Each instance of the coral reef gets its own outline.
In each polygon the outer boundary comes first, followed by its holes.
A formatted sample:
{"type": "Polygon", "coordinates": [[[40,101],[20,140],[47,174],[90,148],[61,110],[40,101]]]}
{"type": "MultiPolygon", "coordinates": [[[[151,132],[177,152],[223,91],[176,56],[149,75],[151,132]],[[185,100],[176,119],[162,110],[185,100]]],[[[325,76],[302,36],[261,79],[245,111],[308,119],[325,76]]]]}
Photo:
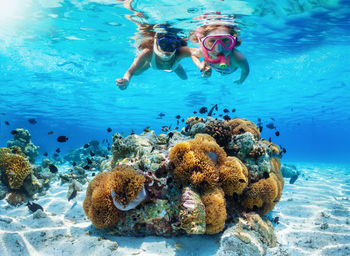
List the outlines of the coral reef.
{"type": "Polygon", "coordinates": [[[16,192],[13,192],[9,194],[6,200],[7,200],[8,203],[13,206],[17,206],[22,204],[26,202],[26,199],[24,195],[16,192]]]}
{"type": "Polygon", "coordinates": [[[21,150],[28,158],[30,163],[34,163],[39,151],[39,146],[36,146],[32,143],[31,138],[29,131],[21,128],[16,128],[13,133],[14,135],[14,139],[7,142],[7,147],[10,148],[14,146],[18,146],[21,150]]]}
{"type": "Polygon", "coordinates": [[[31,166],[27,159],[18,151],[18,148],[14,148],[16,153],[12,153],[12,151],[8,148],[0,148],[0,169],[2,173],[2,177],[5,181],[5,184],[9,184],[10,189],[20,189],[23,185],[25,179],[30,173],[31,175],[32,170],[31,166]]]}

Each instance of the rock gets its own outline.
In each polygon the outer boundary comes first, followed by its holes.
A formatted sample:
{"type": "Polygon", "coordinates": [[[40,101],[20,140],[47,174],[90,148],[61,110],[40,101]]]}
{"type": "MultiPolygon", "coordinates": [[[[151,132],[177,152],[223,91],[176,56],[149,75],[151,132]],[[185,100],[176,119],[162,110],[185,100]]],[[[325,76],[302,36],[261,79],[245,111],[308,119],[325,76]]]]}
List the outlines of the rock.
{"type": "Polygon", "coordinates": [[[295,175],[300,175],[300,171],[297,170],[296,166],[288,164],[282,164],[281,166],[281,170],[283,177],[288,178],[290,178],[295,175]]]}
{"type": "Polygon", "coordinates": [[[32,215],[34,220],[35,219],[46,218],[47,216],[46,212],[45,214],[40,208],[39,210],[36,210],[32,215]]]}
{"type": "Polygon", "coordinates": [[[30,163],[34,163],[39,151],[40,146],[35,146],[31,141],[31,136],[28,130],[20,128],[15,129],[16,133],[14,135],[14,139],[12,140],[7,141],[7,147],[10,148],[13,146],[17,146],[21,148],[22,153],[23,153],[27,156],[30,163]]]}

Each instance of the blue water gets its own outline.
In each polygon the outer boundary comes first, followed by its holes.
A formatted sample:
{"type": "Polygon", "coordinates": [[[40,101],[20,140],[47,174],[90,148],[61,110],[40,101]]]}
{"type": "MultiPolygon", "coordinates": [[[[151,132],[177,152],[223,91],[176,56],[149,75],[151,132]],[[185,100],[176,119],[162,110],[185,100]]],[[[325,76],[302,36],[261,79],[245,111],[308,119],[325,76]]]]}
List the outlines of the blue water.
{"type": "Polygon", "coordinates": [[[203,106],[210,108],[212,104],[218,104],[220,113],[225,108],[236,109],[234,116],[250,119],[256,123],[259,117],[265,125],[273,121],[281,135],[274,136],[275,130],[263,129],[261,136],[287,148],[284,161],[349,162],[350,156],[350,43],[350,1],[256,1],[221,1],[217,0],[173,1],[133,1],[132,6],[135,10],[142,11],[147,18],[135,18],[151,24],[169,22],[175,27],[183,29],[185,34],[198,25],[194,18],[206,12],[220,11],[224,14],[242,14],[236,21],[240,25],[242,44],[239,49],[248,59],[251,72],[243,86],[232,83],[239,78],[239,72],[228,76],[222,76],[214,72],[212,78],[204,79],[189,58],[181,62],[190,78],[186,81],[179,80],[175,74],[150,69],[141,75],[133,78],[127,90],[121,91],[115,85],[115,79],[123,76],[136,54],[134,36],[137,31],[137,25],[125,17],[134,13],[124,8],[122,2],[107,0],[46,1],[42,0],[20,1],[0,0],[0,146],[6,146],[6,141],[12,138],[11,130],[24,127],[30,131],[33,143],[41,147],[40,151],[52,154],[57,147],[61,148],[62,154],[93,139],[110,139],[112,134],[105,130],[110,127],[116,132],[128,134],[132,129],[138,134],[148,125],[159,134],[163,125],[175,125],[178,113],[185,119],[203,106]],[[55,141],[58,135],[66,135],[69,139],[64,145],[55,141]],[[27,118],[36,118],[37,124],[29,124],[27,118]],[[156,119],[159,113],[166,114],[162,119],[156,119]],[[47,135],[52,130],[55,134],[47,135]]]}

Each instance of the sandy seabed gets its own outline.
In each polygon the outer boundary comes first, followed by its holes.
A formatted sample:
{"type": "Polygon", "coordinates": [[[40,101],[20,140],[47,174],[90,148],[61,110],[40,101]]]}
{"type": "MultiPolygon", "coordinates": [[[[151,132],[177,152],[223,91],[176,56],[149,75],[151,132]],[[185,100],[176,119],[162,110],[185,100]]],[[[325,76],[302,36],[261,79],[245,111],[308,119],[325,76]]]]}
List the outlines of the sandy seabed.
{"type": "MultiPolygon", "coordinates": [[[[215,255],[220,247],[220,234],[212,236],[200,235],[168,238],[149,236],[151,237],[124,237],[116,236],[108,232],[95,229],[85,215],[82,205],[85,195],[87,184],[83,185],[83,191],[78,193],[77,197],[69,202],[66,197],[68,189],[68,184],[61,185],[58,181],[52,184],[46,195],[35,202],[43,206],[44,212],[31,213],[25,205],[14,207],[8,204],[5,199],[0,200],[0,255],[67,255],[72,256],[85,255],[138,255],[147,256],[156,255],[197,256],[215,255]]],[[[277,247],[268,249],[266,255],[322,255],[343,256],[350,255],[350,166],[335,166],[323,164],[305,163],[291,163],[298,167],[302,174],[294,184],[289,184],[289,179],[285,179],[285,185],[282,198],[273,211],[268,215],[272,218],[279,216],[279,224],[274,225],[277,238],[277,247]]],[[[68,168],[64,166],[60,168],[68,168]]]]}

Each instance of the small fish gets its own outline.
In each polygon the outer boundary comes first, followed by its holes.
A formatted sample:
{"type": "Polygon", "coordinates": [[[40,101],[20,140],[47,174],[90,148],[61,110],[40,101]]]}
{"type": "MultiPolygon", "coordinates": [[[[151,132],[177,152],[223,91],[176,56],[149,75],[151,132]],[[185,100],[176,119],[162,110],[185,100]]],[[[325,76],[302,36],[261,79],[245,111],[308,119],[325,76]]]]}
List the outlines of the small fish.
{"type": "Polygon", "coordinates": [[[176,115],[175,117],[176,119],[180,119],[182,117],[180,115],[176,115]]]}
{"type": "Polygon", "coordinates": [[[58,172],[58,168],[53,164],[50,164],[49,167],[51,173],[57,173],[58,172]]]}
{"type": "Polygon", "coordinates": [[[131,129],[131,131],[130,135],[134,135],[135,134],[133,129],[131,129]]]}
{"type": "Polygon", "coordinates": [[[271,120],[275,121],[275,119],[271,117],[271,120]]]}
{"type": "Polygon", "coordinates": [[[183,249],[184,245],[183,247],[183,244],[179,243],[177,243],[173,246],[177,249],[183,249]]]}
{"type": "Polygon", "coordinates": [[[47,154],[49,153],[45,152],[42,154],[47,157],[49,155],[47,154]]]}
{"type": "Polygon", "coordinates": [[[223,111],[224,113],[228,113],[229,111],[226,107],[223,111]]]}
{"type": "Polygon", "coordinates": [[[178,127],[173,128],[176,130],[180,128],[178,127]]]}
{"type": "Polygon", "coordinates": [[[184,118],[180,121],[183,122],[185,121],[184,118]]]}
{"type": "Polygon", "coordinates": [[[263,175],[264,179],[268,179],[270,176],[268,172],[264,172],[263,175]]]}
{"type": "Polygon", "coordinates": [[[95,173],[92,173],[92,176],[95,176],[95,173]]]}
{"type": "Polygon", "coordinates": [[[48,135],[52,135],[54,132],[53,131],[49,131],[48,134],[48,135]]]}
{"type": "Polygon", "coordinates": [[[262,132],[263,128],[262,126],[259,126],[259,131],[262,132]]]}
{"type": "Polygon", "coordinates": [[[224,115],[220,114],[219,113],[219,117],[222,117],[224,115]]]}
{"type": "Polygon", "coordinates": [[[87,159],[88,164],[92,164],[91,158],[90,160],[87,156],[86,161],[87,159]]]}
{"type": "Polygon", "coordinates": [[[269,140],[270,143],[271,141],[271,137],[270,136],[268,140],[269,140]]]}
{"type": "Polygon", "coordinates": [[[68,201],[72,200],[73,199],[77,196],[77,191],[75,188],[70,196],[69,195],[68,201]]]}
{"type": "Polygon", "coordinates": [[[57,136],[57,141],[61,143],[63,143],[67,141],[68,139],[68,137],[64,136],[59,136],[58,138],[57,136]]]}
{"type": "Polygon", "coordinates": [[[170,129],[166,126],[164,126],[160,129],[164,132],[170,131],[168,130],[170,129]]]}
{"type": "Polygon", "coordinates": [[[5,121],[3,122],[7,125],[9,125],[11,124],[7,121],[5,121]]]}
{"type": "Polygon", "coordinates": [[[17,134],[18,132],[16,130],[12,130],[11,133],[13,135],[17,134]]]}
{"type": "Polygon", "coordinates": [[[174,133],[172,132],[170,132],[167,134],[169,139],[173,137],[174,133]]]}
{"type": "Polygon", "coordinates": [[[258,118],[258,122],[261,122],[261,118],[258,118]]]}
{"type": "Polygon", "coordinates": [[[298,179],[298,175],[296,174],[295,174],[290,178],[290,182],[288,183],[293,184],[294,184],[297,179],[298,179]]]}
{"type": "Polygon", "coordinates": [[[278,216],[274,218],[273,221],[275,224],[279,224],[279,217],[278,216]]]}
{"type": "Polygon", "coordinates": [[[56,151],[58,153],[60,153],[60,148],[57,148],[56,151]]]}
{"type": "Polygon", "coordinates": [[[285,148],[283,146],[282,152],[285,154],[287,152],[285,148]]]}
{"type": "Polygon", "coordinates": [[[280,134],[279,130],[278,132],[277,130],[275,133],[276,136],[279,136],[280,134]]]}
{"type": "Polygon", "coordinates": [[[235,112],[237,110],[234,108],[233,107],[232,112],[235,112]]]}
{"type": "Polygon", "coordinates": [[[197,111],[193,111],[193,114],[197,114],[197,111]]]}
{"type": "Polygon", "coordinates": [[[177,125],[179,125],[179,120],[177,120],[177,125]]]}
{"type": "Polygon", "coordinates": [[[158,116],[162,118],[163,117],[166,115],[163,113],[159,113],[158,116]]]}
{"type": "Polygon", "coordinates": [[[144,133],[150,132],[150,128],[149,130],[150,127],[149,126],[145,128],[144,127],[143,132],[146,132],[144,133]]]}
{"type": "Polygon", "coordinates": [[[28,202],[26,206],[28,206],[28,209],[32,212],[34,213],[35,212],[40,209],[43,211],[44,211],[43,207],[40,205],[33,202],[33,203],[28,202]]]}
{"type": "Polygon", "coordinates": [[[107,128],[107,132],[112,132],[112,129],[111,128],[107,128]]]}
{"type": "Polygon", "coordinates": [[[201,114],[205,114],[204,113],[208,112],[208,111],[207,107],[201,107],[199,110],[200,115],[201,114]]]}
{"type": "Polygon", "coordinates": [[[95,156],[95,155],[91,150],[90,153],[91,157],[95,156]]]}
{"type": "Polygon", "coordinates": [[[216,103],[210,110],[208,113],[208,116],[212,116],[214,110],[216,110],[217,112],[218,108],[216,103]]]}
{"type": "Polygon", "coordinates": [[[155,147],[153,146],[150,152],[152,153],[154,151],[155,147]]]}
{"type": "Polygon", "coordinates": [[[87,148],[89,147],[89,144],[83,144],[85,145],[82,147],[87,148]]]}
{"type": "Polygon", "coordinates": [[[36,119],[32,118],[28,119],[28,121],[29,123],[34,125],[35,124],[37,123],[36,119]]]}
{"type": "Polygon", "coordinates": [[[230,120],[230,116],[226,115],[223,117],[224,120],[229,121],[230,120]]]}
{"type": "Polygon", "coordinates": [[[185,128],[185,132],[188,132],[190,129],[190,125],[187,125],[185,128]]]}
{"type": "Polygon", "coordinates": [[[267,128],[272,129],[276,129],[276,128],[273,123],[270,123],[266,125],[267,128]]]}
{"type": "Polygon", "coordinates": [[[73,167],[76,166],[76,162],[74,162],[72,163],[73,167]]]}
{"type": "Polygon", "coordinates": [[[48,178],[44,180],[44,184],[46,184],[50,181],[49,180],[48,178]]]}
{"type": "Polygon", "coordinates": [[[103,144],[105,141],[105,139],[103,139],[102,142],[103,144]]]}
{"type": "Polygon", "coordinates": [[[89,165],[85,165],[83,168],[83,169],[88,170],[91,168],[89,165]]]}
{"type": "Polygon", "coordinates": [[[109,152],[111,149],[112,148],[108,146],[107,148],[109,152]]]}

